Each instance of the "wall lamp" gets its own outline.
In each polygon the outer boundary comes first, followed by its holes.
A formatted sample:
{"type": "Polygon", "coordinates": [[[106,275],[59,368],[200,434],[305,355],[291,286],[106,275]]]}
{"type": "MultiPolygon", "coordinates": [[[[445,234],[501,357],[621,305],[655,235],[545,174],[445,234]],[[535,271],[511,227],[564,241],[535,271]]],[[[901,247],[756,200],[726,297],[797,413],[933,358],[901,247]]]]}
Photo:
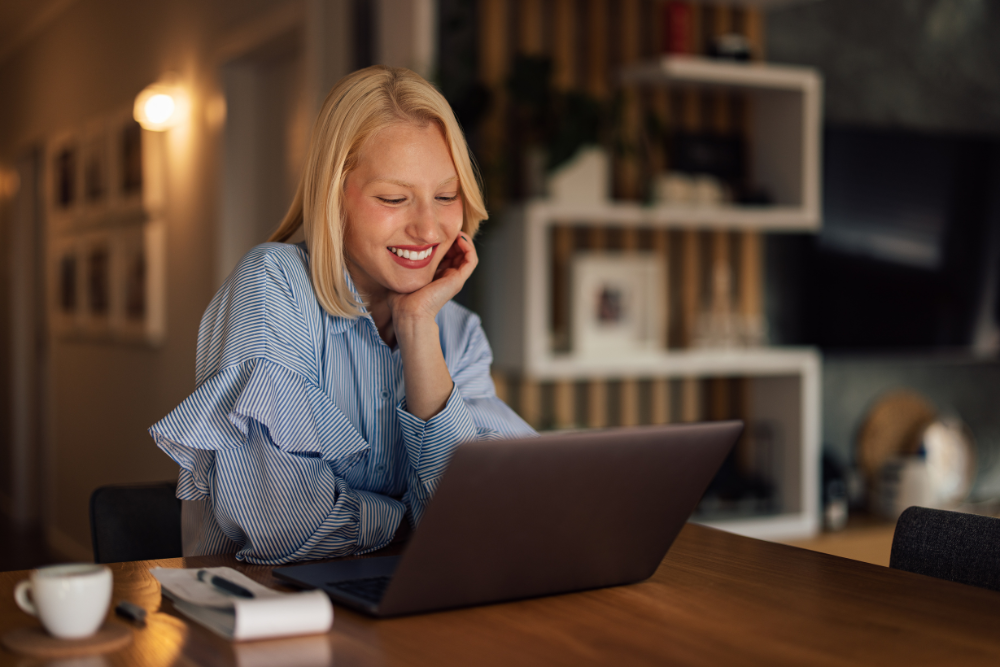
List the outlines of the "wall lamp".
{"type": "Polygon", "coordinates": [[[183,87],[172,81],[166,80],[149,85],[138,94],[135,100],[133,111],[134,118],[144,129],[154,131],[164,131],[176,126],[187,118],[189,109],[189,103],[187,95],[183,87]]]}

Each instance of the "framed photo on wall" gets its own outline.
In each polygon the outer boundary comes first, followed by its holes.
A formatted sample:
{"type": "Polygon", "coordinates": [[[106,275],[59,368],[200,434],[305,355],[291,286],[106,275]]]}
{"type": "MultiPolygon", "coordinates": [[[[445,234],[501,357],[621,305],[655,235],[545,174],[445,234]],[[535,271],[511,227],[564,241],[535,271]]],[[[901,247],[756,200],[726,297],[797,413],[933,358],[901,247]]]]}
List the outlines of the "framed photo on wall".
{"type": "Polygon", "coordinates": [[[152,221],[141,225],[133,225],[119,229],[116,248],[117,256],[114,290],[116,304],[114,326],[114,335],[119,339],[156,345],[163,341],[165,332],[165,228],[162,221],[152,221]]]}
{"type": "Polygon", "coordinates": [[[573,285],[571,343],[574,354],[587,357],[651,353],[664,347],[667,306],[667,275],[665,259],[657,253],[645,252],[582,252],[574,255],[572,261],[572,281],[573,285]]]}
{"type": "Polygon", "coordinates": [[[77,330],[82,316],[82,304],[83,300],[79,246],[77,239],[58,239],[52,244],[49,261],[50,267],[48,320],[55,334],[67,334],[77,330]]]}
{"type": "Polygon", "coordinates": [[[107,212],[111,197],[111,144],[107,129],[107,123],[101,119],[89,124],[81,136],[81,197],[83,213],[88,222],[100,222],[107,212]]]}
{"type": "Polygon", "coordinates": [[[81,143],[78,135],[74,133],[65,133],[53,139],[48,145],[47,158],[46,199],[50,222],[56,228],[66,227],[78,218],[82,209],[83,191],[81,173],[81,143]]]}
{"type": "Polygon", "coordinates": [[[78,261],[82,264],[80,273],[83,296],[80,322],[82,331],[92,335],[106,335],[110,333],[112,317],[112,267],[114,246],[112,234],[107,230],[100,230],[82,235],[79,247],[78,261]]]}

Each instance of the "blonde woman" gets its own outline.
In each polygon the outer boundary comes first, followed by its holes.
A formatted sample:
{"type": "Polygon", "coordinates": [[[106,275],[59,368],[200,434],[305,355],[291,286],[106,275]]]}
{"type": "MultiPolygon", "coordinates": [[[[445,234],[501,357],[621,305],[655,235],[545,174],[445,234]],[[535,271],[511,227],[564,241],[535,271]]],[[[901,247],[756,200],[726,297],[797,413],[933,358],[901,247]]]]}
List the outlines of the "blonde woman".
{"type": "Polygon", "coordinates": [[[195,392],[149,430],[157,445],[180,465],[178,496],[185,501],[185,555],[229,552],[248,562],[270,564],[372,551],[389,543],[404,520],[416,527],[457,445],[467,440],[528,435],[534,431],[497,398],[489,373],[492,355],[477,316],[452,301],[478,263],[473,238],[486,212],[463,135],[446,100],[430,84],[409,70],[376,66],[347,75],[328,95],[315,126],[307,165],[293,204],[271,241],[253,249],[240,263],[207,308],[199,330],[195,392]],[[302,245],[284,244],[301,226],[306,240],[302,245]]]}

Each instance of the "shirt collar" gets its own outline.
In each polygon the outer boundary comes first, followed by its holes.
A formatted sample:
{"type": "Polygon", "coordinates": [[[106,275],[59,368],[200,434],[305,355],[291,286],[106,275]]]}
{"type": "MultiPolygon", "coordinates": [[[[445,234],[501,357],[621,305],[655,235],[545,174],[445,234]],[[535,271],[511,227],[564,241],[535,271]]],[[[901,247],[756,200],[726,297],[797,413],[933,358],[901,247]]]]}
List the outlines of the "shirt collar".
{"type": "MultiPolygon", "coordinates": [[[[362,320],[367,320],[370,326],[374,328],[374,323],[370,314],[365,306],[362,297],[355,284],[345,264],[343,270],[343,274],[348,288],[350,292],[361,305],[362,313],[359,317],[353,318],[334,316],[328,313],[323,309],[330,322],[329,331],[334,334],[338,334],[343,333],[349,329],[361,325],[362,320]]],[[[309,258],[308,249],[305,240],[297,244],[309,258]]]]}

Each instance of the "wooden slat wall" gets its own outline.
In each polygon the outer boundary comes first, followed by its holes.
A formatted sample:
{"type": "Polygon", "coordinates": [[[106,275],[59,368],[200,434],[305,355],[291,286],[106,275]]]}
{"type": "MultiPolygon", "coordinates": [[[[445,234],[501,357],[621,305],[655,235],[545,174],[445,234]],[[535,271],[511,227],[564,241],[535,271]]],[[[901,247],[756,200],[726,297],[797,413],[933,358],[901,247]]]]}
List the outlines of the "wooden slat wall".
{"type": "MultiPolygon", "coordinates": [[[[490,209],[496,213],[511,190],[511,161],[516,155],[508,135],[511,125],[506,83],[516,54],[552,57],[554,89],[562,92],[579,90],[605,102],[617,95],[622,114],[616,141],[623,150],[612,155],[613,193],[621,199],[647,198],[650,175],[669,169],[662,131],[675,125],[691,132],[709,128],[722,133],[749,126],[753,110],[746,101],[729,94],[700,92],[689,88],[672,90],[664,86],[622,89],[615,80],[619,67],[660,54],[665,48],[664,0],[478,0],[480,78],[491,94],[491,106],[478,131],[477,157],[482,165],[490,209]]],[[[694,227],[676,231],[575,227],[570,219],[552,228],[552,327],[555,350],[570,351],[571,258],[576,250],[654,251],[667,259],[670,309],[666,314],[664,347],[683,348],[694,344],[698,317],[707,309],[735,308],[745,321],[763,322],[763,263],[761,234],[741,231],[703,233],[694,227]],[[730,288],[711,293],[712,276],[727,273],[730,288]]],[[[621,377],[614,380],[541,383],[527,377],[510,377],[494,375],[499,396],[512,400],[522,417],[538,428],[569,428],[701,420],[714,414],[726,398],[716,396],[723,384],[698,378],[621,377]]],[[[734,30],[748,37],[755,59],[764,57],[763,21],[758,9],[690,2],[690,43],[695,53],[704,52],[708,39],[734,30]]]]}

